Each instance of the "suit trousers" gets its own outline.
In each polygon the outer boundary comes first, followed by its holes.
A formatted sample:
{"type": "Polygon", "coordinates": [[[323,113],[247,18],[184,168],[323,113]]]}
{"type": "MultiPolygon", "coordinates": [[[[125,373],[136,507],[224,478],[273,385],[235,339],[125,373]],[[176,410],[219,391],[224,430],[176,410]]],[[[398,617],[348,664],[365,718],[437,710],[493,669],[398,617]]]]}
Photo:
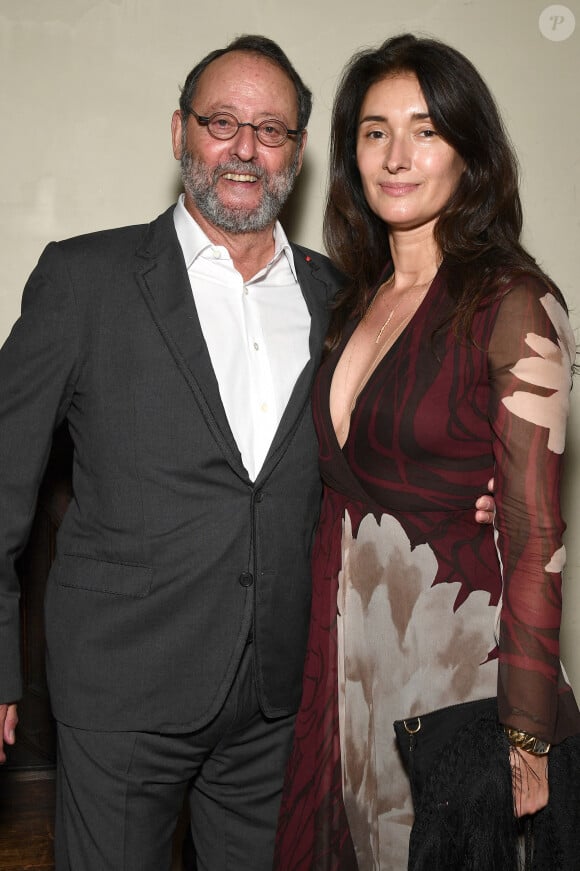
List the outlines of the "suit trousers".
{"type": "Polygon", "coordinates": [[[57,805],[55,835],[55,871],[170,871],[172,839],[184,799],[188,794],[198,871],[271,871],[275,833],[285,768],[292,740],[294,716],[275,719],[265,719],[258,705],[253,672],[253,644],[247,644],[236,677],[222,710],[208,726],[193,733],[93,732],[58,724],[57,805]]]}

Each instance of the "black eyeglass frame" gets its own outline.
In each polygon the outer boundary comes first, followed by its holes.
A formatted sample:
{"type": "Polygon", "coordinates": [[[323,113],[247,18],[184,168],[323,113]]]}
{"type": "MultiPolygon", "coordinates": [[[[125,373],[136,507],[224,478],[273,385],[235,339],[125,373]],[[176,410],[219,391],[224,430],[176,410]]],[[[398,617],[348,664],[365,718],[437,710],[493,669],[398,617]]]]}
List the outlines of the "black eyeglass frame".
{"type": "Polygon", "coordinates": [[[289,129],[280,119],[274,118],[269,118],[265,119],[256,125],[251,122],[240,122],[234,114],[227,112],[216,112],[208,116],[199,115],[192,107],[188,107],[187,114],[193,115],[199,124],[208,128],[209,134],[218,141],[227,141],[235,137],[241,127],[250,126],[254,131],[259,141],[264,145],[268,147],[280,147],[287,141],[289,136],[304,134],[304,129],[289,129]],[[214,118],[225,117],[233,119],[237,127],[231,135],[223,136],[216,135],[209,126],[214,118]],[[285,132],[284,138],[280,142],[272,143],[264,141],[259,134],[263,128],[273,122],[282,127],[285,132]]]}

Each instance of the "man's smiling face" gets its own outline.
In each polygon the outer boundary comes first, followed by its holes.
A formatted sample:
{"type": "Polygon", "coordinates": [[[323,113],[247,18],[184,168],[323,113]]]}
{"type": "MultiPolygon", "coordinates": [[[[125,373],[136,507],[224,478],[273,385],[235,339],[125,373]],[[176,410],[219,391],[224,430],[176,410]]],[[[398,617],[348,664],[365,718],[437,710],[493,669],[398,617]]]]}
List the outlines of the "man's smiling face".
{"type": "MultiPolygon", "coordinates": [[[[272,147],[261,144],[250,126],[241,127],[232,139],[218,140],[192,114],[184,118],[176,111],[172,125],[174,154],[181,162],[187,209],[203,228],[205,222],[228,233],[257,232],[272,226],[291,190],[301,166],[306,136],[290,138],[280,146],[272,147]]],[[[217,112],[228,112],[242,122],[257,124],[266,119],[279,119],[291,130],[297,127],[297,98],[293,83],[282,70],[266,58],[246,52],[235,51],[226,54],[211,63],[201,75],[191,105],[199,115],[209,116],[217,112]]]]}

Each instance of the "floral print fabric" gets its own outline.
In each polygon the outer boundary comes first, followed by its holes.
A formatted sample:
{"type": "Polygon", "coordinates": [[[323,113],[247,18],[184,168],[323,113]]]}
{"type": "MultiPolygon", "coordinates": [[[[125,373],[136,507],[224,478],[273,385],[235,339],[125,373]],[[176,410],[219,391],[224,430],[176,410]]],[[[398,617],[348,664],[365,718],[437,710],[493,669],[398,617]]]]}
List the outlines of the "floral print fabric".
{"type": "Polygon", "coordinates": [[[354,539],[348,509],[345,518],[338,600],[339,716],[344,802],[360,868],[406,868],[409,833],[413,814],[408,780],[395,747],[393,723],[402,711],[411,716],[456,703],[458,692],[464,700],[494,696],[497,680],[497,662],[487,660],[493,645],[496,608],[489,604],[489,594],[476,590],[454,611],[459,583],[432,585],[438,570],[435,555],[426,542],[413,549],[398,520],[384,513],[379,526],[372,515],[365,516],[354,539]]]}
{"type": "Polygon", "coordinates": [[[351,871],[404,871],[413,813],[407,781],[394,744],[393,720],[497,693],[500,720],[556,742],[580,730],[578,709],[560,666],[558,641],[561,606],[561,570],[565,559],[558,491],[575,342],[564,310],[550,290],[534,278],[523,281],[475,315],[472,341],[460,341],[449,327],[439,329],[452,310],[442,270],[408,326],[377,367],[358,398],[346,444],[341,451],[333,431],[329,409],[330,383],[341,349],[327,358],[316,381],[313,403],[325,492],[313,557],[313,603],[303,694],[283,798],[275,866],[280,871],[351,871]],[[497,530],[475,524],[473,504],[496,475],[497,530]]]}

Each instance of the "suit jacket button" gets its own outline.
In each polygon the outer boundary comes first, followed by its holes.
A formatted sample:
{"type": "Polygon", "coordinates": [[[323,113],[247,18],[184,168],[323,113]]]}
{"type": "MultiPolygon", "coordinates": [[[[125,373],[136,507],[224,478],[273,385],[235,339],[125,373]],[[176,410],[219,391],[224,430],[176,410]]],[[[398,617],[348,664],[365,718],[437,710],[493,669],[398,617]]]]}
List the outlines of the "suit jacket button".
{"type": "Polygon", "coordinates": [[[263,493],[262,491],[258,491],[255,496],[255,501],[257,502],[261,502],[263,499],[263,493]]]}
{"type": "Polygon", "coordinates": [[[239,576],[239,581],[240,585],[244,587],[248,587],[252,586],[254,580],[252,574],[248,572],[244,572],[239,576]]]}

